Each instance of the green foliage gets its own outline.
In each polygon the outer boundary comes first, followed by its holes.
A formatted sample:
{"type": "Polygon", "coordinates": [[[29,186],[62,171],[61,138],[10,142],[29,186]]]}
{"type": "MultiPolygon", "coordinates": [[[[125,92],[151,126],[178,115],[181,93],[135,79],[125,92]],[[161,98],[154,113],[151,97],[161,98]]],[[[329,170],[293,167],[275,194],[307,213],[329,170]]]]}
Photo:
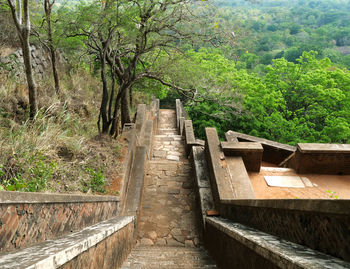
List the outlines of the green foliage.
{"type": "MultiPolygon", "coordinates": [[[[344,60],[345,52],[343,52],[343,57],[339,57],[336,52],[345,47],[350,45],[350,27],[348,21],[350,10],[350,5],[341,1],[333,1],[321,0],[316,2],[311,0],[299,1],[294,1],[282,0],[278,1],[270,0],[263,0],[253,5],[243,1],[236,1],[236,5],[232,9],[230,3],[220,1],[218,4],[218,15],[233,25],[240,25],[240,29],[237,33],[234,46],[232,47],[233,53],[240,57],[241,63],[246,50],[260,58],[259,62],[266,65],[271,64],[267,58],[262,59],[267,54],[276,54],[275,58],[285,57],[289,61],[295,62],[301,56],[303,52],[313,50],[319,52],[318,58],[322,58],[329,57],[333,63],[347,66],[344,60]]],[[[251,69],[248,63],[246,63],[246,68],[251,69]]],[[[244,68],[244,63],[239,66],[244,68]]]]}
{"type": "Polygon", "coordinates": [[[54,173],[57,166],[55,162],[53,161],[47,164],[43,160],[39,160],[41,161],[36,162],[34,166],[29,169],[29,173],[31,177],[30,180],[27,181],[27,185],[25,189],[27,191],[34,192],[38,192],[43,190],[47,187],[48,179],[49,181],[52,177],[54,173]]]}
{"type": "Polygon", "coordinates": [[[336,195],[336,191],[327,190],[326,192],[329,194],[329,198],[335,199],[339,199],[339,197],[340,196],[336,195]]]}
{"type": "Polygon", "coordinates": [[[40,154],[36,154],[25,160],[27,161],[26,165],[30,167],[26,169],[25,168],[19,157],[16,162],[17,167],[15,173],[12,177],[5,178],[6,174],[4,170],[4,166],[0,167],[0,177],[3,186],[5,190],[12,191],[20,191],[39,192],[45,190],[48,184],[48,181],[51,180],[56,169],[56,163],[53,161],[47,163],[47,158],[40,154]]]}
{"type": "MultiPolygon", "coordinates": [[[[296,59],[296,63],[290,62],[283,58],[274,60],[272,65],[266,68],[266,74],[261,79],[253,73],[247,73],[245,69],[236,70],[233,65],[229,70],[222,67],[220,73],[216,74],[213,69],[200,69],[201,75],[206,76],[229,77],[228,81],[215,80],[218,86],[225,82],[226,90],[210,96],[208,92],[202,92],[207,98],[204,102],[198,103],[190,102],[186,107],[192,119],[198,136],[204,137],[204,127],[211,126],[217,128],[221,137],[229,129],[286,143],[294,144],[300,142],[350,143],[350,106],[349,101],[350,91],[350,72],[346,70],[335,67],[328,58],[318,61],[316,52],[304,53],[301,58],[296,59]],[[236,103],[236,110],[231,110],[221,104],[228,98],[231,108],[236,103]],[[229,97],[231,93],[239,93],[243,99],[238,98],[234,99],[229,97]],[[241,101],[243,105],[241,110],[237,109],[241,101]]],[[[215,59],[215,52],[200,51],[195,57],[215,59]]]]}
{"type": "Polygon", "coordinates": [[[104,193],[105,191],[105,178],[103,173],[101,169],[95,170],[91,168],[88,168],[86,169],[88,173],[90,178],[88,182],[88,183],[85,184],[85,189],[87,192],[90,188],[93,193],[97,192],[100,193],[104,193]]]}

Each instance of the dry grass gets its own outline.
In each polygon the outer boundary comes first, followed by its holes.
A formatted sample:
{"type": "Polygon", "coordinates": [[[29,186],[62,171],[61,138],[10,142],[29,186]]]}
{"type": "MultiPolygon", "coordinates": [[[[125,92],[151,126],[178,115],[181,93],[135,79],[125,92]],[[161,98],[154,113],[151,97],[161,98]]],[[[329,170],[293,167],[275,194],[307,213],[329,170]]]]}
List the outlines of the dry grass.
{"type": "Polygon", "coordinates": [[[74,70],[65,75],[61,80],[62,93],[59,99],[55,94],[51,77],[38,84],[38,97],[40,109],[34,122],[28,121],[28,98],[24,82],[0,77],[0,184],[3,188],[11,190],[40,191],[69,192],[86,192],[103,191],[104,181],[108,184],[109,176],[116,173],[121,165],[117,160],[119,146],[118,141],[105,137],[98,137],[96,124],[98,113],[100,86],[99,81],[83,70],[74,70]]]}

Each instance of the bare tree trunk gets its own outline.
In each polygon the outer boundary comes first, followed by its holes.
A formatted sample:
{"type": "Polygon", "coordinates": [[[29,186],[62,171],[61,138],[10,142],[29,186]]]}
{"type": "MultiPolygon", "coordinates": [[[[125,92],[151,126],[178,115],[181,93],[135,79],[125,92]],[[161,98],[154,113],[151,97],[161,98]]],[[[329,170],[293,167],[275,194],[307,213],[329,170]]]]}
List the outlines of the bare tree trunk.
{"type": "Polygon", "coordinates": [[[133,105],[132,89],[132,87],[131,85],[129,92],[129,106],[132,107],[133,105]]]}
{"type": "Polygon", "coordinates": [[[111,122],[112,120],[112,107],[114,98],[115,90],[115,76],[113,68],[113,66],[110,66],[111,76],[112,81],[111,82],[111,91],[109,99],[108,110],[108,121],[111,122]]]}
{"type": "Polygon", "coordinates": [[[53,5],[55,2],[55,0],[51,0],[53,1],[51,3],[50,0],[45,0],[44,5],[46,20],[47,24],[48,40],[48,45],[50,53],[52,69],[53,77],[54,77],[55,89],[57,95],[61,94],[60,93],[60,90],[59,79],[56,64],[56,52],[55,48],[53,44],[53,40],[51,22],[51,13],[53,5]]]}
{"type": "Polygon", "coordinates": [[[25,42],[21,42],[22,48],[23,57],[28,88],[29,95],[30,111],[30,119],[34,119],[38,109],[37,102],[37,90],[34,78],[33,77],[33,72],[31,62],[31,54],[29,42],[29,33],[28,32],[25,42]]]}
{"type": "Polygon", "coordinates": [[[56,55],[55,50],[54,50],[50,48],[51,60],[52,66],[52,70],[54,78],[55,87],[55,91],[57,95],[60,95],[60,86],[58,74],[56,64],[56,55]]]}
{"type": "Polygon", "coordinates": [[[23,10],[21,0],[17,0],[17,5],[13,0],[8,0],[9,7],[10,7],[14,23],[16,27],[17,31],[21,44],[22,51],[28,88],[29,95],[30,111],[30,119],[32,120],[34,119],[38,109],[37,102],[37,90],[33,74],[31,62],[31,54],[29,41],[30,29],[30,22],[29,5],[28,0],[23,0],[23,10]],[[22,18],[22,10],[23,12],[23,21],[22,18]]]}
{"type": "Polygon", "coordinates": [[[106,75],[106,58],[105,53],[101,52],[100,54],[101,70],[101,78],[103,86],[102,98],[101,103],[100,109],[100,113],[102,120],[102,133],[108,133],[109,125],[107,114],[108,96],[108,87],[106,75]]]}
{"type": "Polygon", "coordinates": [[[121,91],[119,91],[116,98],[115,103],[113,117],[111,120],[111,125],[110,134],[111,136],[115,135],[116,132],[118,127],[118,116],[119,106],[122,94],[121,95],[121,91]]]}
{"type": "Polygon", "coordinates": [[[121,105],[121,115],[122,125],[123,127],[125,123],[131,123],[130,111],[129,100],[129,89],[128,87],[124,89],[119,89],[122,90],[121,105]]]}

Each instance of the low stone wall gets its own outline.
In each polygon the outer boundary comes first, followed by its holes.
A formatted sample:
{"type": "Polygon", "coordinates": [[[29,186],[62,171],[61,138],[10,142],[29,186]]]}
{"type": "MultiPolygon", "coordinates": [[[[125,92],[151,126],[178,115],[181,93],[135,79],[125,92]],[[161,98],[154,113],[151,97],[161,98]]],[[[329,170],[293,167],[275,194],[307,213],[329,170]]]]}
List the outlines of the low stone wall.
{"type": "Polygon", "coordinates": [[[238,199],[254,199],[255,195],[248,175],[242,157],[238,156],[225,156],[217,132],[215,128],[205,128],[206,138],[205,150],[210,176],[210,180],[214,198],[217,208],[220,209],[219,205],[223,200],[238,199]]]}
{"type": "Polygon", "coordinates": [[[192,166],[194,171],[195,183],[195,187],[197,191],[197,198],[199,206],[201,210],[199,216],[201,219],[202,232],[205,228],[205,220],[207,215],[207,211],[216,211],[216,210],[210,185],[210,181],[207,162],[205,156],[204,147],[198,146],[194,146],[192,149],[190,160],[191,158],[192,166]]]}
{"type": "Polygon", "coordinates": [[[31,193],[9,192],[0,191],[0,248],[1,252],[5,252],[30,246],[30,245],[52,239],[111,218],[117,215],[119,201],[116,197],[108,196],[94,196],[72,195],[31,193]]]}
{"type": "Polygon", "coordinates": [[[284,200],[240,200],[224,201],[221,205],[220,212],[222,217],[229,219],[234,222],[240,223],[267,233],[278,236],[282,238],[298,244],[304,245],[310,248],[345,260],[350,261],[350,200],[316,200],[286,199],[284,200]]]}
{"type": "Polygon", "coordinates": [[[16,252],[5,255],[0,255],[0,268],[6,269],[19,268],[28,268],[32,269],[39,268],[51,269],[60,268],[117,268],[121,266],[123,262],[130,252],[133,245],[134,227],[134,217],[129,216],[127,217],[117,217],[107,221],[102,222],[79,231],[54,240],[50,240],[16,252]]]}
{"type": "Polygon", "coordinates": [[[95,245],[91,247],[76,257],[59,268],[62,269],[91,268],[110,269],[120,268],[132,250],[134,237],[134,222],[129,222],[123,227],[115,232],[111,235],[95,245]]]}
{"type": "Polygon", "coordinates": [[[223,269],[229,269],[233,268],[238,269],[257,268],[255,269],[267,268],[271,269],[278,268],[319,268],[323,268],[327,269],[334,268],[349,268],[350,264],[334,257],[315,251],[303,246],[286,241],[278,237],[264,233],[241,224],[232,222],[221,218],[207,218],[205,238],[205,245],[211,254],[215,259],[219,267],[223,269]]]}
{"type": "Polygon", "coordinates": [[[289,167],[293,168],[299,173],[308,173],[327,174],[350,175],[350,144],[328,144],[306,143],[301,143],[297,145],[297,150],[294,158],[290,160],[289,167]]]}

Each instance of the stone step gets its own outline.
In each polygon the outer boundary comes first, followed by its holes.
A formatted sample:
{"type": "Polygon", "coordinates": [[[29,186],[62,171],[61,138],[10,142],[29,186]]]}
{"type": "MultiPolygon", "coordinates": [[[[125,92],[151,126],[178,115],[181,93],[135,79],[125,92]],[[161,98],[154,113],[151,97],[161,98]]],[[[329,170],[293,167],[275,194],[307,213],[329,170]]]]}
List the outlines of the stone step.
{"type": "Polygon", "coordinates": [[[184,140],[184,137],[180,135],[176,134],[163,134],[161,135],[154,135],[155,140],[166,141],[173,141],[175,140],[180,141],[184,140]]]}
{"type": "Polygon", "coordinates": [[[124,269],[138,268],[142,269],[155,268],[217,268],[214,262],[204,249],[200,248],[179,247],[161,246],[137,246],[131,253],[128,258],[124,263],[122,267],[124,269]]]}

